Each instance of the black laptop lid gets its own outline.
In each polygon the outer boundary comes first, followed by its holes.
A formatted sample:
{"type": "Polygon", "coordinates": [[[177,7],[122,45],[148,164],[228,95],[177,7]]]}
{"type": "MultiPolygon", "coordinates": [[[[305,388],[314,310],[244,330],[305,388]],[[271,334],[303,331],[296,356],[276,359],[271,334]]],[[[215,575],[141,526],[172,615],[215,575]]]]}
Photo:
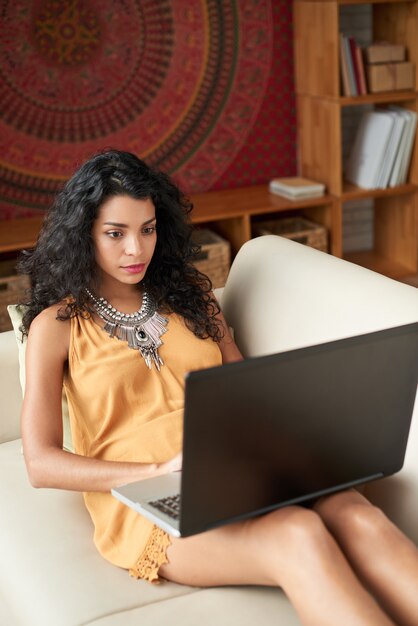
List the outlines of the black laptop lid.
{"type": "Polygon", "coordinates": [[[190,373],[186,380],[181,529],[182,534],[193,534],[229,521],[268,511],[287,504],[307,501],[322,494],[394,473],[402,467],[415,398],[418,376],[418,323],[416,323],[319,345],[239,362],[190,373]]]}

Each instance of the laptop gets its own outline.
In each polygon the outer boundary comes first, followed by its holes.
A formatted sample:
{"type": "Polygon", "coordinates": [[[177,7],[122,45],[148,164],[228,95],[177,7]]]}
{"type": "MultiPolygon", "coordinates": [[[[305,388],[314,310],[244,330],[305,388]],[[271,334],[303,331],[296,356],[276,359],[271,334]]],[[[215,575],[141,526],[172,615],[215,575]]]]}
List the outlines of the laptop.
{"type": "Polygon", "coordinates": [[[390,475],[400,470],[403,464],[418,382],[418,322],[331,342],[228,364],[189,373],[185,381],[183,464],[181,471],[128,484],[111,490],[114,496],[174,536],[189,536],[229,523],[265,513],[290,504],[311,504],[318,497],[390,475]]]}

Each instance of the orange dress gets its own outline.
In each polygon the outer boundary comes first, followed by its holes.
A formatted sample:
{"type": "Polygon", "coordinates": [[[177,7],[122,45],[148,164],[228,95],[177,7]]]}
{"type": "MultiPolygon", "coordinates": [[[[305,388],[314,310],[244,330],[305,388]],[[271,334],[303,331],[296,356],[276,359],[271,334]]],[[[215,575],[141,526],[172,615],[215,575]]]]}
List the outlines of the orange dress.
{"type": "MultiPolygon", "coordinates": [[[[106,460],[147,463],[161,463],[169,460],[181,451],[184,390],[184,377],[187,372],[221,364],[221,354],[218,344],[209,339],[201,340],[188,330],[181,316],[170,314],[166,333],[162,336],[163,344],[158,350],[164,362],[159,373],[154,366],[149,370],[139,352],[128,347],[126,342],[110,337],[92,319],[72,318],[68,371],[63,382],[68,401],[73,444],[76,454],[106,460]]],[[[170,541],[168,535],[149,521],[114,498],[110,493],[89,492],[84,494],[85,503],[94,524],[94,541],[100,553],[113,564],[128,569],[132,576],[157,581],[159,566],[167,561],[166,551],[170,541]]]]}

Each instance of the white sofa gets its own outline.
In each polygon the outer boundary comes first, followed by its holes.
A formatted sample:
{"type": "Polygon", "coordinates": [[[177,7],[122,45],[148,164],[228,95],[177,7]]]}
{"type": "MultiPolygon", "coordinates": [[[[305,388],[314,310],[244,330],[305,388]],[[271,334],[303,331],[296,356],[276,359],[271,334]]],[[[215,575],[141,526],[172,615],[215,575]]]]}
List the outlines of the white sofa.
{"type": "MultiPolygon", "coordinates": [[[[18,357],[14,334],[10,331],[0,335],[0,624],[8,626],[165,626],[167,621],[184,626],[229,626],[254,624],[292,626],[300,623],[282,591],[276,589],[248,587],[238,588],[197,589],[164,582],[158,586],[135,580],[102,559],[93,547],[91,523],[79,493],[32,489],[26,476],[19,432],[19,414],[21,399],[18,371],[18,357]]],[[[234,328],[236,340],[245,355],[260,355],[323,342],[418,320],[418,290],[312,249],[279,237],[269,236],[255,239],[244,245],[235,260],[220,300],[228,323],[234,328]]],[[[405,465],[400,474],[366,486],[366,491],[418,544],[418,414],[414,415],[405,465]]]]}

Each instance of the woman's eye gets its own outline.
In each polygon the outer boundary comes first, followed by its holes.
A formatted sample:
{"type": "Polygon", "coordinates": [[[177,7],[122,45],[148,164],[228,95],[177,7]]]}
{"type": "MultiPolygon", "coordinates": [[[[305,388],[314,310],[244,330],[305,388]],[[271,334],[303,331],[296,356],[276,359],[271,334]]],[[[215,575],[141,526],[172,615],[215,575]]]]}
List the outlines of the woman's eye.
{"type": "Polygon", "coordinates": [[[109,231],[106,233],[108,237],[114,238],[118,238],[122,236],[122,233],[119,231],[109,231]]]}
{"type": "Polygon", "coordinates": [[[151,234],[155,232],[156,228],[155,226],[149,226],[151,227],[147,227],[143,229],[144,234],[151,234]]]}

